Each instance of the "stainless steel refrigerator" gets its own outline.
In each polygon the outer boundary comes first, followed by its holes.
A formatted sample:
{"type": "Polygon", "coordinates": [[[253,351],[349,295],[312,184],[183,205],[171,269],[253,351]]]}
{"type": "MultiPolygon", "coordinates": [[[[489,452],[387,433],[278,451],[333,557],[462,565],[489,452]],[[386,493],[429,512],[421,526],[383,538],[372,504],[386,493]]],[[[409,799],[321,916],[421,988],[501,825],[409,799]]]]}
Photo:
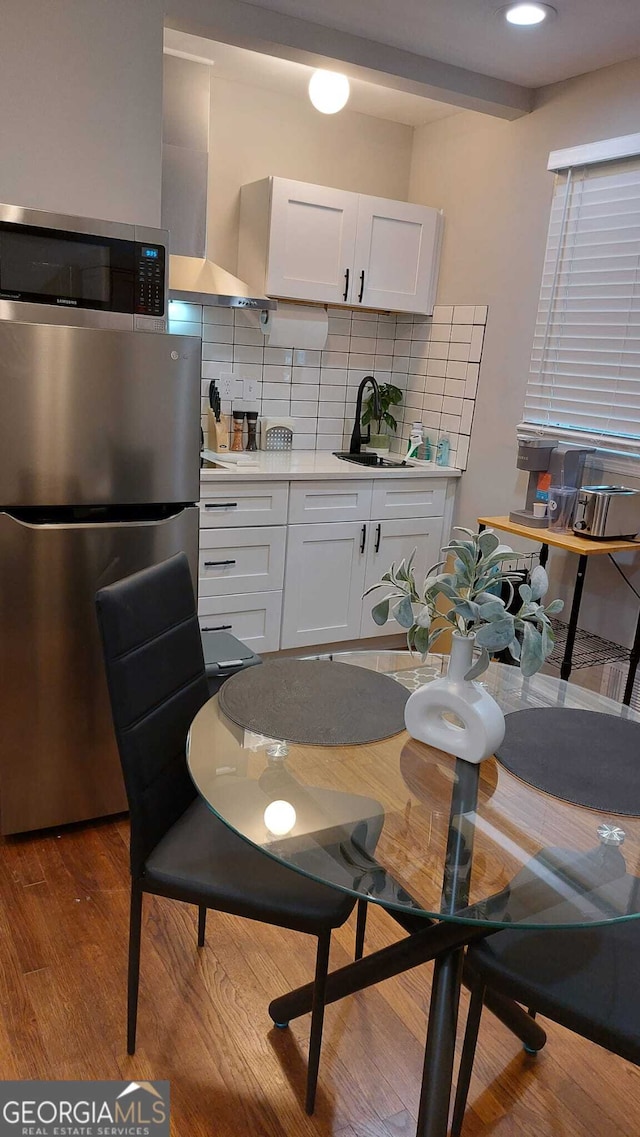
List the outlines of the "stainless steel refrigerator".
{"type": "Polygon", "coordinates": [[[94,608],[97,589],[184,549],[197,576],[198,541],[200,385],[200,340],[191,337],[0,321],[0,831],[8,834],[104,816],[127,808],[112,727],[94,608]]]}

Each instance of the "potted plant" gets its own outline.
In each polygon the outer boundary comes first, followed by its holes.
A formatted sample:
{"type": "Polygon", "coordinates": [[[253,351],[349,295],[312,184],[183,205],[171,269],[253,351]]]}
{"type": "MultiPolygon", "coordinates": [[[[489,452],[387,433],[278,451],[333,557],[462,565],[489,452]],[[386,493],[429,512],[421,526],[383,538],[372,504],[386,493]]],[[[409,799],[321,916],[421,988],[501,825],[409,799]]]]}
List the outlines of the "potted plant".
{"type": "Polygon", "coordinates": [[[372,392],[367,398],[361,420],[363,426],[370,426],[371,430],[368,448],[382,454],[387,454],[389,450],[389,438],[388,431],[383,430],[383,424],[390,430],[395,432],[397,428],[397,421],[390,411],[391,407],[399,405],[402,401],[403,393],[399,388],[389,382],[378,386],[379,398],[379,415],[374,415],[375,405],[375,400],[372,392]]]}
{"type": "Polygon", "coordinates": [[[492,754],[504,737],[504,718],[496,702],[475,679],[488,667],[491,653],[508,649],[526,677],[535,674],[554,649],[554,635],[549,616],[562,611],[563,601],[555,600],[545,607],[541,602],[548,589],[547,573],[540,565],[533,570],[529,584],[520,583],[514,612],[516,575],[503,566],[519,556],[509,547],[501,544],[495,532],[489,529],[477,534],[467,529],[456,530],[465,536],[453,539],[441,552],[454,560],[450,572],[444,571],[444,560],[431,567],[419,587],[416,582],[412,555],[407,563],[393,564],[373,588],[390,587],[389,595],[375,605],[371,613],[376,623],[383,626],[391,614],[407,632],[408,647],[424,657],[446,631],[453,631],[448,676],[426,684],[411,695],[405,709],[405,725],[412,736],[475,763],[492,754]],[[448,603],[444,611],[441,597],[448,603]]]}

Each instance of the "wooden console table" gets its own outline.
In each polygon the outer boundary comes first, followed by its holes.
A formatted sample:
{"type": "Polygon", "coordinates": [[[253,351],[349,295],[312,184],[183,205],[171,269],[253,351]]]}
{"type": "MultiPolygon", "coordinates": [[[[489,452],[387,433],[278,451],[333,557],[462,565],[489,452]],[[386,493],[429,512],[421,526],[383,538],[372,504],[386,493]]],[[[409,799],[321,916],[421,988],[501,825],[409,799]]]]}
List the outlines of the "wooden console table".
{"type": "MultiPolygon", "coordinates": [[[[568,680],[571,673],[573,652],[586,571],[589,557],[639,550],[640,543],[626,540],[590,540],[571,533],[556,532],[548,529],[535,528],[511,521],[508,516],[478,517],[479,529],[490,528],[507,532],[540,544],[540,563],[543,567],[547,564],[550,546],[578,556],[578,562],[564,655],[560,672],[562,680],[568,680]]],[[[629,706],[640,657],[640,619],[639,615],[629,661],[629,670],[623,700],[629,706]]]]}

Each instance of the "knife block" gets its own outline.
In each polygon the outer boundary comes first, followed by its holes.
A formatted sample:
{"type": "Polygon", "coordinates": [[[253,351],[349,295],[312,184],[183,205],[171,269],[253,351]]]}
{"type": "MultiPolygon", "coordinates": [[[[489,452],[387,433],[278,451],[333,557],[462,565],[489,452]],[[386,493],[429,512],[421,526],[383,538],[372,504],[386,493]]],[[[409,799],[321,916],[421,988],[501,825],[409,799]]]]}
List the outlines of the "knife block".
{"type": "Polygon", "coordinates": [[[207,428],[208,448],[217,453],[224,453],[229,451],[229,430],[228,417],[222,413],[220,416],[220,421],[217,422],[213,411],[209,407],[207,410],[207,428]]]}

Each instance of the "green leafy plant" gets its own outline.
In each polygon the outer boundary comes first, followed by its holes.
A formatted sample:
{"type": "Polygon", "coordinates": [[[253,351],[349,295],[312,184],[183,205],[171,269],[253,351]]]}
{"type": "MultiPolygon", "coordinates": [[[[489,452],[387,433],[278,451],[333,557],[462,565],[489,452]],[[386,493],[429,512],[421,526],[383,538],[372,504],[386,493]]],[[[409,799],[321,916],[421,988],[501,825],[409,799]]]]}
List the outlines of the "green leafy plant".
{"type": "Polygon", "coordinates": [[[391,588],[390,594],[372,608],[373,620],[382,627],[392,614],[399,624],[406,629],[409,648],[424,657],[444,633],[452,629],[462,636],[474,636],[476,645],[481,649],[478,658],[465,678],[474,679],[488,667],[491,653],[508,649],[526,677],[535,674],[552,652],[555,640],[549,616],[562,611],[563,601],[554,599],[546,608],[540,602],[548,590],[548,573],[539,565],[532,571],[529,584],[520,583],[518,589],[519,607],[516,612],[509,611],[515,596],[515,583],[521,578],[502,566],[520,556],[502,543],[491,528],[479,533],[458,527],[464,537],[454,539],[440,551],[454,558],[452,572],[442,572],[446,559],[431,567],[419,589],[416,583],[413,565],[415,549],[407,563],[392,564],[379,582],[364,594],[383,587],[391,588]],[[447,611],[441,611],[438,602],[442,596],[450,603],[447,611]],[[502,598],[503,585],[507,594],[506,600],[502,598]]]}
{"type": "Polygon", "coordinates": [[[377,427],[376,434],[383,434],[382,424],[385,423],[388,428],[394,431],[397,429],[397,421],[390,411],[390,407],[399,405],[402,401],[403,392],[393,384],[387,383],[378,385],[379,397],[379,416],[374,415],[375,403],[372,391],[365,402],[364,410],[361,417],[361,421],[363,426],[375,423],[377,427]]]}

